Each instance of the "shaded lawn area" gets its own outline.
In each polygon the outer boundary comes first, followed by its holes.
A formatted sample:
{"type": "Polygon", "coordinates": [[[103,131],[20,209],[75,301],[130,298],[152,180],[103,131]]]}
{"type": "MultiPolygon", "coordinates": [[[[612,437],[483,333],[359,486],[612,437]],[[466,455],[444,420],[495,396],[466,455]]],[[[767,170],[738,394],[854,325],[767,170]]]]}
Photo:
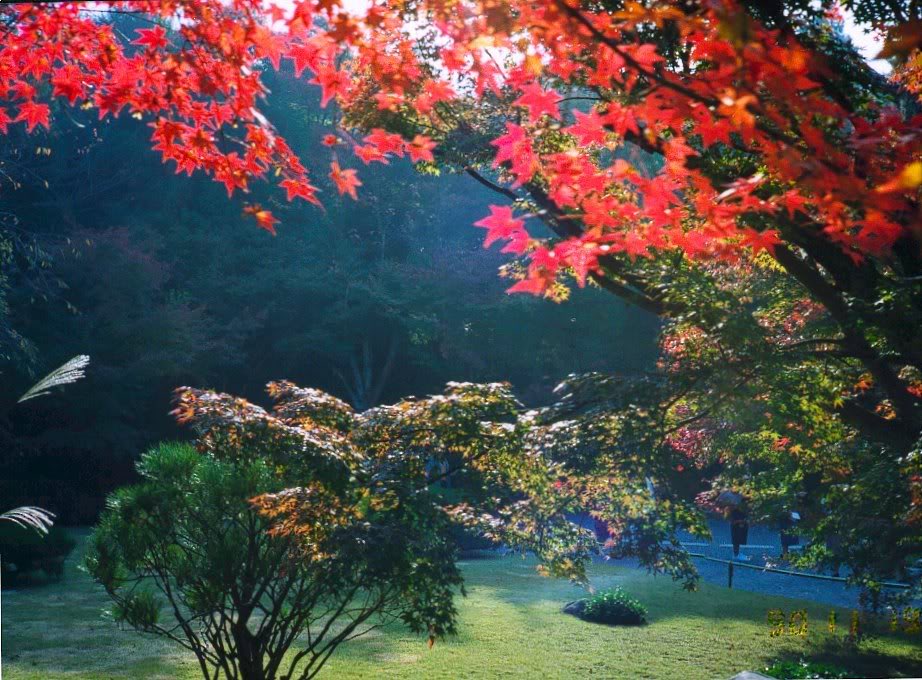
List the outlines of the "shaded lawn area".
{"type": "MultiPolygon", "coordinates": [[[[881,637],[863,645],[861,653],[843,658],[825,630],[829,607],[778,597],[771,597],[704,584],[698,593],[686,593],[666,578],[650,576],[640,570],[599,564],[591,569],[593,585],[599,588],[620,584],[649,608],[650,625],[637,628],[613,628],[585,622],[559,612],[564,604],[583,595],[579,587],[539,576],[532,562],[514,556],[463,561],[469,595],[459,599],[459,636],[428,649],[424,638],[413,637],[394,625],[342,646],[320,674],[324,678],[481,678],[485,677],[726,678],[743,669],[760,669],[774,659],[837,655],[836,662],[865,677],[922,676],[922,637],[881,637]],[[809,611],[809,637],[770,637],[766,611],[778,607],[786,612],[803,607],[809,611]]],[[[68,562],[64,582],[3,594],[3,671],[9,680],[142,678],[189,679],[201,677],[194,657],[168,642],[120,628],[100,615],[109,604],[103,592],[78,568],[79,548],[68,562]]],[[[847,626],[848,612],[839,611],[839,621],[847,626]]]]}

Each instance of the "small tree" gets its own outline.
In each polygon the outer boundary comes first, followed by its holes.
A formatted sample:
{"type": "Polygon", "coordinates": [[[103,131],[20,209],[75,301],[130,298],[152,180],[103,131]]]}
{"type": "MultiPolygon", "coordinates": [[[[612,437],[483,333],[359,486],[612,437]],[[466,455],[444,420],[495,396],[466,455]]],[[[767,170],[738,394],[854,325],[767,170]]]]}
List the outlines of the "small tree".
{"type": "Polygon", "coordinates": [[[271,534],[271,523],[248,499],[281,489],[281,481],[268,460],[229,461],[201,455],[189,445],[163,444],[146,453],[138,466],[143,482],[115,493],[93,537],[88,562],[92,575],[101,581],[115,601],[114,617],[142,631],[162,634],[194,652],[206,678],[312,678],[339,643],[369,630],[373,615],[399,615],[417,596],[433,601],[428,624],[441,633],[451,630],[451,587],[460,583],[459,575],[438,535],[423,530],[411,538],[404,533],[401,547],[429,555],[432,566],[429,577],[381,546],[383,527],[346,526],[347,514],[338,515],[337,497],[315,488],[308,492],[317,519],[316,554],[308,557],[304,544],[291,535],[271,534]],[[307,644],[283,666],[285,654],[302,634],[307,644]],[[164,599],[171,617],[163,617],[164,599]]]}
{"type": "Polygon", "coordinates": [[[163,444],[144,455],[138,465],[142,483],[114,493],[92,538],[87,559],[88,569],[114,600],[114,618],[142,631],[163,635],[195,653],[205,678],[286,679],[315,677],[338,645],[392,619],[433,640],[455,631],[454,590],[461,585],[451,527],[464,518],[481,523],[489,511],[493,532],[519,547],[534,551],[553,573],[583,579],[588,536],[565,519],[572,508],[561,494],[554,495],[554,467],[541,457],[525,455],[525,426],[497,421],[516,418],[517,404],[505,385],[450,385],[448,394],[355,413],[347,404],[321,392],[278,382],[269,388],[277,403],[272,413],[232,396],[182,388],[176,417],[196,427],[198,449],[178,444],[163,444]],[[485,499],[452,514],[428,488],[436,479],[426,473],[432,455],[449,457],[478,479],[485,499]]]}

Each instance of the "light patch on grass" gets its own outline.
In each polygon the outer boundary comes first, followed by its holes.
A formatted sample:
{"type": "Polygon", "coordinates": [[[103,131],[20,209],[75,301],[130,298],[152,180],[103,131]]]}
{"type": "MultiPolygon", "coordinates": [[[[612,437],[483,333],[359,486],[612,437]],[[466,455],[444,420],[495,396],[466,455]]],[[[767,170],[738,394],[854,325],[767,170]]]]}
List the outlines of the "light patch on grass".
{"type": "Polygon", "coordinates": [[[410,664],[415,663],[422,658],[421,654],[389,652],[385,653],[374,655],[374,659],[381,662],[397,664],[410,664]]]}

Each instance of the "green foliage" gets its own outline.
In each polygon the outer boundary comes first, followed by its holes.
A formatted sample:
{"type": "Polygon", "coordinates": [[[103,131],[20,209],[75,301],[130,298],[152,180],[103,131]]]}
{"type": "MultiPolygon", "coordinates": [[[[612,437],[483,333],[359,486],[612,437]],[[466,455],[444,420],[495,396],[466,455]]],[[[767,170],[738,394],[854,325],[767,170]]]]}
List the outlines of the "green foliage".
{"type": "Polygon", "coordinates": [[[405,507],[377,520],[336,517],[347,498],[359,490],[350,486],[349,469],[334,462],[322,474],[306,475],[307,466],[283,465],[279,456],[262,456],[247,446],[214,445],[211,454],[204,455],[185,444],[163,444],[145,453],[137,467],[143,482],[114,493],[87,549],[86,567],[114,599],[113,618],[141,630],[167,637],[194,651],[203,669],[233,667],[248,677],[274,677],[295,637],[317,625],[304,653],[288,668],[293,677],[310,677],[342,641],[367,629],[373,616],[401,617],[414,631],[440,636],[453,631],[452,588],[460,583],[450,547],[428,523],[438,518],[405,507]],[[292,534],[270,534],[271,523],[252,502],[255,497],[280,491],[301,472],[310,509],[324,517],[304,543],[292,534]],[[335,620],[336,628],[323,627],[335,620]]]}
{"type": "Polygon", "coordinates": [[[0,558],[2,558],[2,573],[4,585],[20,582],[33,571],[40,570],[51,576],[59,577],[63,572],[63,561],[75,547],[76,543],[66,530],[59,527],[52,527],[47,534],[40,533],[33,528],[20,526],[11,522],[0,521],[0,558]]]}
{"type": "Polygon", "coordinates": [[[125,596],[122,600],[115,602],[112,608],[112,614],[115,621],[129,625],[139,630],[146,631],[154,630],[160,616],[160,607],[154,594],[146,589],[125,596]]]}
{"type": "Polygon", "coordinates": [[[779,680],[791,680],[833,678],[845,678],[849,677],[848,671],[836,665],[819,662],[801,660],[799,661],[778,661],[763,669],[763,673],[779,680]]]}
{"type": "MultiPolygon", "coordinates": [[[[310,482],[341,493],[358,484],[347,504],[351,510],[336,515],[345,522],[351,512],[356,518],[387,517],[376,513],[414,510],[413,521],[432,521],[435,531],[460,523],[518,550],[535,552],[550,573],[583,581],[585,562],[594,544],[589,533],[570,522],[567,514],[579,510],[581,499],[574,493],[563,493],[558,483],[561,470],[558,464],[533,447],[534,413],[523,413],[508,384],[448,383],[443,394],[421,399],[412,398],[358,413],[324,392],[283,382],[268,385],[276,405],[271,413],[229,395],[184,388],[178,391],[176,417],[196,425],[200,448],[224,460],[249,461],[255,452],[287,472],[302,488],[310,482]],[[446,497],[433,483],[455,475],[464,475],[469,492],[459,498],[446,497]],[[433,467],[446,469],[444,473],[430,474],[433,467]]],[[[292,490],[265,497],[264,508],[270,516],[281,517],[286,531],[301,535],[305,530],[291,510],[312,497],[305,491],[292,490]]]]}
{"type": "Polygon", "coordinates": [[[452,528],[452,536],[455,542],[460,556],[465,557],[475,555],[480,551],[489,550],[498,546],[495,542],[485,537],[462,526],[457,526],[452,528]]]}
{"type": "Polygon", "coordinates": [[[641,625],[646,623],[647,609],[637,600],[626,593],[621,587],[616,587],[601,591],[583,600],[580,617],[589,621],[614,625],[641,625]]]}

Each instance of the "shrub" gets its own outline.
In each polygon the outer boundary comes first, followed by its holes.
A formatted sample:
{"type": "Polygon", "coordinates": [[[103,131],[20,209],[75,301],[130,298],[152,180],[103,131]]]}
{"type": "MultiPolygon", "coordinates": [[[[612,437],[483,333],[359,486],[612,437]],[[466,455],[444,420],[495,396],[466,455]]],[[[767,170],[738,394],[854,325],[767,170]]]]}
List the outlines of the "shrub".
{"type": "Polygon", "coordinates": [[[581,610],[579,614],[584,620],[613,625],[641,625],[646,623],[647,609],[637,600],[629,596],[620,586],[610,589],[601,591],[590,597],[583,600],[581,610]]]}
{"type": "Polygon", "coordinates": [[[77,544],[64,529],[53,527],[48,534],[42,534],[32,528],[26,528],[10,522],[0,522],[0,558],[2,558],[2,577],[5,585],[21,583],[24,577],[40,570],[51,576],[59,578],[63,575],[64,560],[77,544]]]}
{"type": "Polygon", "coordinates": [[[764,669],[763,673],[779,680],[793,680],[832,678],[836,679],[846,678],[850,675],[845,669],[831,664],[801,660],[799,661],[778,661],[764,669]]]}
{"type": "Polygon", "coordinates": [[[487,551],[497,547],[497,543],[484,536],[462,526],[453,525],[450,530],[450,534],[455,543],[460,556],[466,558],[475,557],[483,551],[487,551]]]}
{"type": "Polygon", "coordinates": [[[305,541],[298,535],[270,531],[274,523],[252,499],[284,491],[287,481],[274,461],[262,459],[253,449],[241,458],[231,459],[223,445],[217,455],[202,454],[189,445],[164,443],[143,455],[138,465],[141,483],[114,492],[87,549],[87,569],[113,599],[112,617],[141,631],[162,635],[194,652],[205,677],[215,677],[221,668],[230,678],[311,678],[339,644],[370,629],[380,618],[401,618],[415,631],[453,632],[452,588],[461,584],[450,543],[442,538],[445,520],[435,508],[426,516],[419,507],[411,520],[401,507],[376,516],[371,508],[354,509],[352,497],[361,498],[365,488],[351,485],[347,466],[327,481],[304,479],[306,486],[278,497],[283,503],[298,504],[298,516],[306,522],[305,541]],[[285,668],[286,654],[302,632],[309,632],[308,640],[285,668]]]}

